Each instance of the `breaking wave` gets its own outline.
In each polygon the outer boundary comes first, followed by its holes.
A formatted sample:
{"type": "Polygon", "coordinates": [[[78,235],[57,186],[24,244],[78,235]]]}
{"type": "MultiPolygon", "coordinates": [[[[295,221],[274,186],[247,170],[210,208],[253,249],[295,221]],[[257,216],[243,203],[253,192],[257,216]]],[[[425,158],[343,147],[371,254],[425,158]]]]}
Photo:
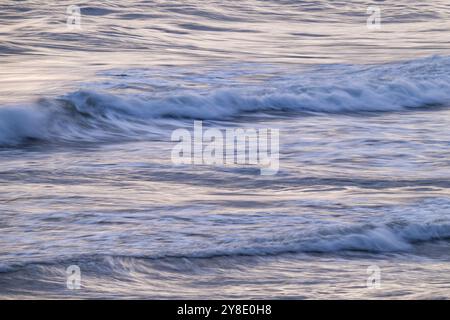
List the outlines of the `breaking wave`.
{"type": "Polygon", "coordinates": [[[432,57],[400,63],[370,66],[337,65],[324,67],[297,75],[289,75],[281,79],[274,79],[255,85],[205,90],[188,89],[153,94],[145,93],[132,95],[112,93],[93,90],[81,90],[53,99],[43,99],[32,105],[26,106],[0,106],[0,146],[16,145],[31,140],[43,140],[48,142],[113,140],[119,138],[133,139],[142,138],[154,133],[163,119],[193,119],[226,121],[247,113],[295,112],[320,113],[353,113],[403,111],[413,108],[424,108],[430,106],[448,106],[450,101],[450,57],[432,57]]]}
{"type": "MultiPolygon", "coordinates": [[[[172,252],[169,247],[163,252],[157,252],[139,255],[135,254],[130,255],[122,254],[97,254],[72,257],[77,263],[85,261],[102,260],[112,263],[116,259],[130,258],[151,260],[172,259],[207,259],[225,257],[251,256],[255,257],[264,256],[275,256],[287,254],[305,253],[330,254],[341,254],[347,252],[362,252],[375,254],[413,252],[416,244],[440,240],[450,240],[450,223],[427,223],[423,224],[413,223],[409,224],[393,223],[385,225],[367,225],[320,231],[312,235],[298,234],[287,234],[282,237],[272,237],[253,239],[243,242],[233,242],[211,249],[205,248],[201,249],[191,248],[172,252]]],[[[67,264],[67,260],[72,261],[67,257],[62,260],[58,259],[51,261],[36,261],[23,263],[17,262],[11,264],[5,263],[0,265],[0,272],[4,273],[18,270],[29,265],[50,265],[63,263],[67,264]]]]}

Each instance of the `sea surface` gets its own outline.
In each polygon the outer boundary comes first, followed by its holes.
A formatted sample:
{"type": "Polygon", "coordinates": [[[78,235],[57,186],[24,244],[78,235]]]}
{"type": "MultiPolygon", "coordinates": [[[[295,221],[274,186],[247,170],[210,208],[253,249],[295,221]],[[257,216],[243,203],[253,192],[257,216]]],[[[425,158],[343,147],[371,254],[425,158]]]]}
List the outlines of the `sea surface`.
{"type": "Polygon", "coordinates": [[[397,299],[449,299],[450,293],[450,5],[447,0],[349,1],[239,0],[105,1],[4,1],[0,2],[0,299],[68,298],[164,298],[397,299]],[[271,128],[280,130],[280,166],[278,174],[264,177],[255,165],[175,165],[171,158],[173,129],[191,129],[197,119],[207,128],[271,128]],[[80,6],[80,29],[67,26],[67,8],[73,4],[80,6]],[[381,28],[367,28],[368,6],[380,8],[381,28]],[[67,286],[67,270],[72,265],[80,269],[80,290],[67,286]]]}

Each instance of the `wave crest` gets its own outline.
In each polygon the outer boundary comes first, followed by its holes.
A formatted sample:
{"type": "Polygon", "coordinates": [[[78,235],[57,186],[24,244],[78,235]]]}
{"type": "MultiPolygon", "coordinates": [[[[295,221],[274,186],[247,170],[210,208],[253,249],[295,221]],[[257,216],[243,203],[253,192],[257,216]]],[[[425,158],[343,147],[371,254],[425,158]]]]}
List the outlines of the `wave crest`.
{"type": "Polygon", "coordinates": [[[29,265],[57,264],[72,259],[79,261],[90,261],[103,258],[111,262],[111,259],[130,258],[154,260],[169,259],[205,259],[225,257],[251,256],[257,257],[304,253],[309,254],[313,253],[320,254],[340,254],[352,252],[359,252],[375,254],[392,253],[414,253],[415,245],[421,243],[450,239],[450,224],[436,222],[423,224],[413,223],[408,224],[396,223],[381,225],[364,225],[320,231],[311,235],[299,234],[287,234],[282,237],[250,239],[244,243],[231,242],[226,246],[219,246],[213,249],[205,248],[201,249],[187,248],[182,251],[172,252],[169,247],[162,252],[157,252],[139,255],[135,254],[130,255],[122,254],[118,255],[113,253],[103,254],[88,254],[70,258],[66,257],[62,260],[57,258],[52,261],[35,261],[23,263],[17,262],[10,264],[6,263],[0,264],[0,272],[5,273],[21,269],[29,265]]]}
{"type": "Polygon", "coordinates": [[[70,93],[58,98],[44,100],[27,107],[0,107],[0,145],[14,145],[30,139],[54,141],[93,140],[110,140],[118,137],[132,139],[154,132],[161,120],[167,118],[176,119],[229,120],[246,113],[295,112],[322,113],[351,113],[401,111],[411,108],[419,108],[432,105],[447,106],[450,101],[450,57],[432,57],[408,62],[367,67],[343,65],[324,67],[314,71],[268,81],[255,85],[225,88],[217,88],[206,91],[191,89],[155,93],[129,94],[115,94],[93,90],[83,90],[70,93]]]}

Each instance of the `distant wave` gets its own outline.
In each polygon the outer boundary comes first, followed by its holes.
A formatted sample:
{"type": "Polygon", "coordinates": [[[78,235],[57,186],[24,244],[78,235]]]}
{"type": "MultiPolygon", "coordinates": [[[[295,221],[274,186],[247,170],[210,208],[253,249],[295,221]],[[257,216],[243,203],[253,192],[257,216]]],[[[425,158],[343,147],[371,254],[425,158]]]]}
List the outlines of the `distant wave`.
{"type": "Polygon", "coordinates": [[[261,83],[257,85],[228,88],[216,88],[206,91],[191,89],[150,94],[144,92],[138,95],[115,94],[93,90],[83,90],[70,93],[55,99],[45,99],[30,106],[0,107],[0,146],[16,145],[30,140],[59,141],[86,141],[113,140],[119,137],[133,139],[154,132],[159,120],[166,118],[177,119],[229,120],[246,113],[291,112],[329,113],[350,113],[399,111],[430,106],[450,106],[450,57],[432,57],[405,62],[371,66],[334,65],[319,67],[315,70],[261,83]]]}
{"type": "MultiPolygon", "coordinates": [[[[450,223],[402,224],[398,223],[386,225],[368,225],[321,231],[312,235],[298,234],[287,234],[282,237],[269,237],[262,239],[250,239],[242,243],[233,243],[228,247],[217,247],[213,249],[200,249],[190,248],[183,252],[172,252],[168,251],[150,254],[117,255],[105,254],[97,254],[73,257],[78,262],[100,259],[111,259],[130,258],[154,260],[167,259],[206,259],[220,257],[257,256],[274,256],[298,253],[339,254],[347,252],[364,252],[374,254],[412,252],[415,244],[439,240],[450,240],[450,223]]],[[[53,265],[67,262],[68,258],[56,259],[52,261],[36,261],[24,263],[18,262],[0,264],[0,272],[4,273],[18,270],[29,265],[53,265]]]]}

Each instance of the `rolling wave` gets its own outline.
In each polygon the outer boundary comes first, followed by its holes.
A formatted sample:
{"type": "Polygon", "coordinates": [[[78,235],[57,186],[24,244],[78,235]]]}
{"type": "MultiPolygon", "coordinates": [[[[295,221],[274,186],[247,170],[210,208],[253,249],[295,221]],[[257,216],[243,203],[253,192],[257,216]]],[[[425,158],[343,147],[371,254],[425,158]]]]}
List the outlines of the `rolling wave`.
{"type": "Polygon", "coordinates": [[[322,230],[312,235],[298,234],[287,234],[282,237],[269,237],[262,239],[250,239],[246,242],[234,243],[217,247],[213,249],[199,249],[191,248],[178,252],[165,251],[139,255],[93,254],[61,259],[56,258],[51,261],[36,261],[24,263],[16,262],[10,264],[6,263],[0,264],[0,272],[4,273],[16,271],[30,265],[49,265],[65,263],[72,261],[80,262],[104,259],[109,262],[113,259],[131,258],[152,260],[171,259],[203,259],[246,256],[254,257],[304,253],[309,254],[342,254],[350,252],[361,252],[375,254],[413,252],[416,244],[431,242],[438,240],[450,240],[450,224],[441,222],[419,224],[415,223],[394,223],[382,225],[365,225],[329,230],[322,230]]]}
{"type": "Polygon", "coordinates": [[[324,67],[298,75],[291,75],[281,79],[272,79],[257,85],[245,85],[238,87],[223,87],[206,90],[186,89],[159,93],[121,94],[91,90],[81,90],[52,99],[43,99],[31,106],[0,107],[0,146],[13,146],[29,141],[42,140],[50,142],[73,141],[90,141],[145,138],[148,134],[152,134],[162,119],[194,119],[227,121],[247,113],[295,112],[322,113],[322,114],[403,111],[431,106],[448,106],[450,101],[450,57],[431,57],[401,63],[371,66],[361,66],[341,65],[324,67]]]}

